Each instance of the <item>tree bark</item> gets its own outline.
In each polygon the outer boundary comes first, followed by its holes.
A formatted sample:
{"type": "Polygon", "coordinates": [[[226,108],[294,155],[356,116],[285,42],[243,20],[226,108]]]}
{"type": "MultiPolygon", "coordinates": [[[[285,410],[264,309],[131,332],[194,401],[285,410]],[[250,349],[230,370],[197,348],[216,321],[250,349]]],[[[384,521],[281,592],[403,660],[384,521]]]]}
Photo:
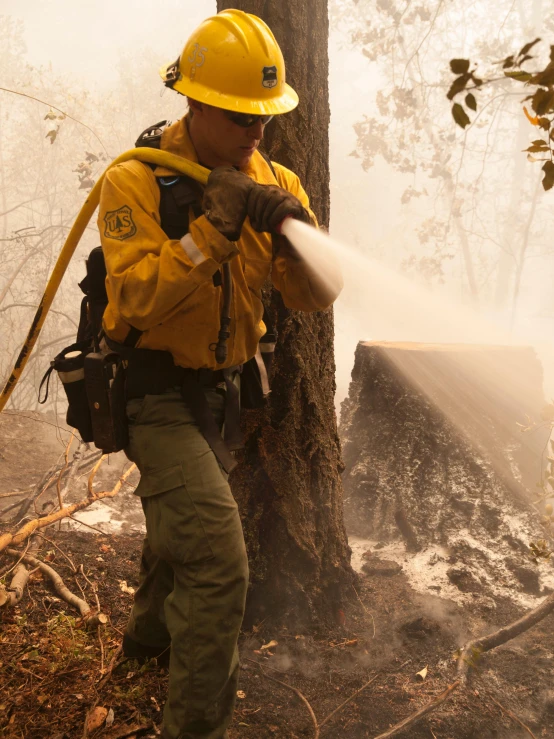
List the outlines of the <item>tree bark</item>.
{"type": "MultiPolygon", "coordinates": [[[[271,616],[272,620],[311,624],[338,619],[342,600],[350,590],[353,575],[349,564],[350,552],[343,523],[340,450],[334,406],[335,366],[333,349],[334,327],[332,310],[310,314],[286,310],[278,292],[267,290],[267,300],[278,334],[270,403],[264,411],[245,413],[246,443],[241,462],[231,481],[242,514],[251,567],[251,585],[246,614],[246,624],[271,616]]],[[[329,190],[328,13],[326,0],[309,0],[304,3],[271,3],[264,0],[218,1],[218,11],[235,8],[260,16],[271,28],[284,54],[288,81],[300,95],[300,106],[288,115],[276,117],[266,130],[265,145],[271,158],[296,172],[307,191],[320,224],[328,227],[330,202],[329,190]]]]}

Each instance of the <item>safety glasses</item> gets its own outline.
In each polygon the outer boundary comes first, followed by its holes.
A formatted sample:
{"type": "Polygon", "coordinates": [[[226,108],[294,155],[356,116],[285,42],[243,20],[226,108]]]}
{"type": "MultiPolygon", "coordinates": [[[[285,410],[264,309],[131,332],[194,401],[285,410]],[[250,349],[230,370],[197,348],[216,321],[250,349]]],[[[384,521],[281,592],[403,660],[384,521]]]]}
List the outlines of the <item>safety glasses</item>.
{"type": "Polygon", "coordinates": [[[233,112],[235,111],[224,110],[226,117],[235,124],[243,128],[248,128],[256,124],[258,121],[265,125],[273,118],[273,115],[260,115],[241,113],[233,112]]]}

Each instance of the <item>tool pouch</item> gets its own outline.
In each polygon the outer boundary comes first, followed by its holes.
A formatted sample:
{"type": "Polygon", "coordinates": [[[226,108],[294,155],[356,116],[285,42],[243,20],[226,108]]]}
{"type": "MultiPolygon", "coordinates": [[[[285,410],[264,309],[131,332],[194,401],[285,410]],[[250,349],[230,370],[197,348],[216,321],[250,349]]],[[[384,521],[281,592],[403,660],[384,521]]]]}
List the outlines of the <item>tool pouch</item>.
{"type": "Polygon", "coordinates": [[[39,394],[39,400],[41,404],[45,403],[48,397],[49,379],[52,371],[56,371],[61,381],[68,400],[68,407],[66,417],[66,421],[69,426],[76,429],[85,443],[93,441],[93,435],[91,419],[85,385],[84,363],[86,354],[91,350],[90,341],[79,341],[63,349],[53,360],[41,383],[39,394]],[[46,386],[44,397],[40,398],[45,382],[46,386]]]}
{"type": "Polygon", "coordinates": [[[128,445],[128,424],[125,406],[125,394],[124,390],[125,376],[125,367],[121,356],[113,352],[106,354],[92,352],[86,355],[84,362],[84,370],[86,391],[92,426],[94,444],[106,454],[120,451],[128,445]]]}

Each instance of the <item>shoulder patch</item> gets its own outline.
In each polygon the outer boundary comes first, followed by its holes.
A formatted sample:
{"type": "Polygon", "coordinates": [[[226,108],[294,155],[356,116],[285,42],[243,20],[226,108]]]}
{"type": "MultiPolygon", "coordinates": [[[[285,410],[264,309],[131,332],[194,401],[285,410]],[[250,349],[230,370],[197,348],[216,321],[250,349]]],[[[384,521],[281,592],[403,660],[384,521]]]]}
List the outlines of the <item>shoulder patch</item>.
{"type": "Polygon", "coordinates": [[[116,210],[106,212],[104,217],[105,227],[104,235],[109,238],[123,240],[131,237],[136,234],[136,226],[132,218],[132,210],[129,206],[125,205],[116,210]]]}

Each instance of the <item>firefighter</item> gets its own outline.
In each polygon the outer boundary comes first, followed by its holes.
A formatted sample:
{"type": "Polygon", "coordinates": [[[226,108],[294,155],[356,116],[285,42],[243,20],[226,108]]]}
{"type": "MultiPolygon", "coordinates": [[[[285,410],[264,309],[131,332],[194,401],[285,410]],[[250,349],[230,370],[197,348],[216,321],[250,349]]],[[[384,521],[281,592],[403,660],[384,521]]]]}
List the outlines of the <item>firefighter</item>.
{"type": "Polygon", "coordinates": [[[174,172],[132,160],[109,169],[102,190],[98,220],[107,270],[108,305],[102,322],[108,345],[120,349],[127,360],[127,411],[130,442],[125,454],[137,464],[141,477],[137,489],[147,522],[138,587],[123,644],[125,656],[140,659],[169,657],[169,685],[162,730],[163,739],[219,739],[226,737],[234,706],[239,668],[237,641],[243,616],[248,580],[248,564],[240,518],[226,476],[235,463],[230,449],[236,448],[239,369],[255,356],[265,331],[261,289],[268,275],[288,308],[304,311],[325,310],[337,296],[319,287],[286,239],[276,248],[271,238],[286,215],[315,224],[306,193],[295,173],[266,159],[257,149],[272,117],[295,109],[299,98],[286,82],[283,56],[268,26],[256,16],[230,9],[204,21],[190,37],[177,61],[160,70],[165,84],[188,98],[186,117],[156,133],[150,128],[137,145],[150,145],[149,137],[162,149],[206,166],[212,171],[203,193],[187,181],[183,190],[174,172]]]}

